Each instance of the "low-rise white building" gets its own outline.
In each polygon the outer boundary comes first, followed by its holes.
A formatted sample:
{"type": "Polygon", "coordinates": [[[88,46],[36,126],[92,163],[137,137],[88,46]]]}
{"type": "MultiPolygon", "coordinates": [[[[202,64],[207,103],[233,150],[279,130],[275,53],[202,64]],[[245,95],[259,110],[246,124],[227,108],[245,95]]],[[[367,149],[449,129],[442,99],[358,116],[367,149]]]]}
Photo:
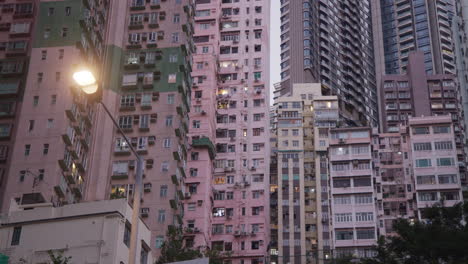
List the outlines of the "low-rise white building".
{"type": "MultiPolygon", "coordinates": [[[[68,205],[61,207],[54,207],[49,203],[29,205],[17,205],[13,202],[9,213],[0,219],[0,253],[10,257],[10,263],[17,263],[22,259],[29,263],[49,263],[50,259],[48,251],[52,250],[58,254],[61,250],[64,257],[71,257],[71,263],[85,263],[89,264],[96,263],[123,264],[128,263],[132,210],[125,199],[117,199],[68,205]]],[[[138,231],[138,263],[152,264],[153,260],[150,251],[150,240],[151,234],[147,226],[140,219],[138,231]]]]}

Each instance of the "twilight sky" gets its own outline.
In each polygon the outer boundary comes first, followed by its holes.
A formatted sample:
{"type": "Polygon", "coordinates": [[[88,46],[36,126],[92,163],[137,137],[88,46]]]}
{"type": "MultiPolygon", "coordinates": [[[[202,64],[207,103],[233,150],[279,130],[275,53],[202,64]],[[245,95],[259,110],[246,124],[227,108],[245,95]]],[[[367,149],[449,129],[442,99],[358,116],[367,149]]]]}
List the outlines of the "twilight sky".
{"type": "Polygon", "coordinates": [[[273,103],[272,95],[274,90],[273,85],[281,80],[280,75],[281,72],[280,67],[280,22],[280,0],[270,0],[271,2],[270,28],[270,96],[270,105],[274,104],[273,103]]]}

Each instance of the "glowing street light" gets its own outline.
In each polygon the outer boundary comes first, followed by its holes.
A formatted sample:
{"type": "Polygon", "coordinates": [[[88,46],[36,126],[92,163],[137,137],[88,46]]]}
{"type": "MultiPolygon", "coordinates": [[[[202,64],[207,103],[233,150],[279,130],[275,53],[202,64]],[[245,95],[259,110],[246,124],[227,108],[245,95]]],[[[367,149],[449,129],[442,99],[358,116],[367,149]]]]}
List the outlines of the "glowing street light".
{"type": "MultiPolygon", "coordinates": [[[[138,241],[137,237],[138,229],[139,215],[141,203],[142,191],[143,166],[144,160],[136,151],[122,130],[117,122],[103,102],[99,100],[99,102],[103,107],[103,108],[110,118],[120,134],[121,134],[125,141],[122,147],[130,149],[136,157],[137,161],[135,181],[135,187],[134,194],[131,231],[129,255],[129,264],[136,264],[137,253],[136,255],[138,241]]],[[[90,95],[96,93],[99,87],[97,80],[92,71],[86,68],[81,68],[73,73],[73,79],[83,92],[90,95]]]]}

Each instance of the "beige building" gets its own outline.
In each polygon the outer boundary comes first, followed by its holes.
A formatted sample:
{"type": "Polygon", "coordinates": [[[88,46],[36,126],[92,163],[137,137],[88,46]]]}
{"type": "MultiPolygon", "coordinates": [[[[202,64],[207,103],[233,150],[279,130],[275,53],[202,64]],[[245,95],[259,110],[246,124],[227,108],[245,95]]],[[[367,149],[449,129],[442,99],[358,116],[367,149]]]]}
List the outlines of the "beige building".
{"type": "MultiPolygon", "coordinates": [[[[123,264],[128,263],[128,256],[129,252],[132,209],[124,199],[117,199],[68,205],[61,207],[54,207],[49,203],[29,205],[18,205],[12,200],[9,213],[0,218],[0,253],[10,257],[10,263],[16,263],[22,259],[29,263],[49,263],[50,259],[48,251],[63,251],[63,256],[72,257],[72,263],[108,263],[123,264]]],[[[150,250],[150,240],[151,234],[147,226],[140,220],[139,224],[137,252],[140,252],[137,263],[152,264],[153,260],[150,250]]]]}
{"type": "Polygon", "coordinates": [[[329,213],[330,209],[328,204],[327,153],[329,128],[336,127],[338,118],[338,102],[336,96],[323,96],[321,92],[321,84],[294,84],[291,95],[280,97],[275,101],[276,113],[274,118],[276,122],[277,162],[277,186],[271,186],[272,197],[277,197],[278,209],[271,215],[277,215],[272,223],[276,228],[277,243],[271,251],[272,262],[279,263],[321,263],[330,256],[329,213]]]}

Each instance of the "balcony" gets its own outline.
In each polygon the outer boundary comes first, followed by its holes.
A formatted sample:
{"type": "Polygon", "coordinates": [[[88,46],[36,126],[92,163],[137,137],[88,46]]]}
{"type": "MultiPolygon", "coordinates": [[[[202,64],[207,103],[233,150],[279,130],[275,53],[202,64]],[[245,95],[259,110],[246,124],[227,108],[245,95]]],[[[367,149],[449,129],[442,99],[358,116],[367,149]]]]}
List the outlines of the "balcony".
{"type": "Polygon", "coordinates": [[[201,137],[203,138],[193,139],[192,143],[192,147],[197,148],[208,148],[209,154],[211,159],[214,159],[216,154],[215,147],[209,138],[205,137],[201,137]]]}

